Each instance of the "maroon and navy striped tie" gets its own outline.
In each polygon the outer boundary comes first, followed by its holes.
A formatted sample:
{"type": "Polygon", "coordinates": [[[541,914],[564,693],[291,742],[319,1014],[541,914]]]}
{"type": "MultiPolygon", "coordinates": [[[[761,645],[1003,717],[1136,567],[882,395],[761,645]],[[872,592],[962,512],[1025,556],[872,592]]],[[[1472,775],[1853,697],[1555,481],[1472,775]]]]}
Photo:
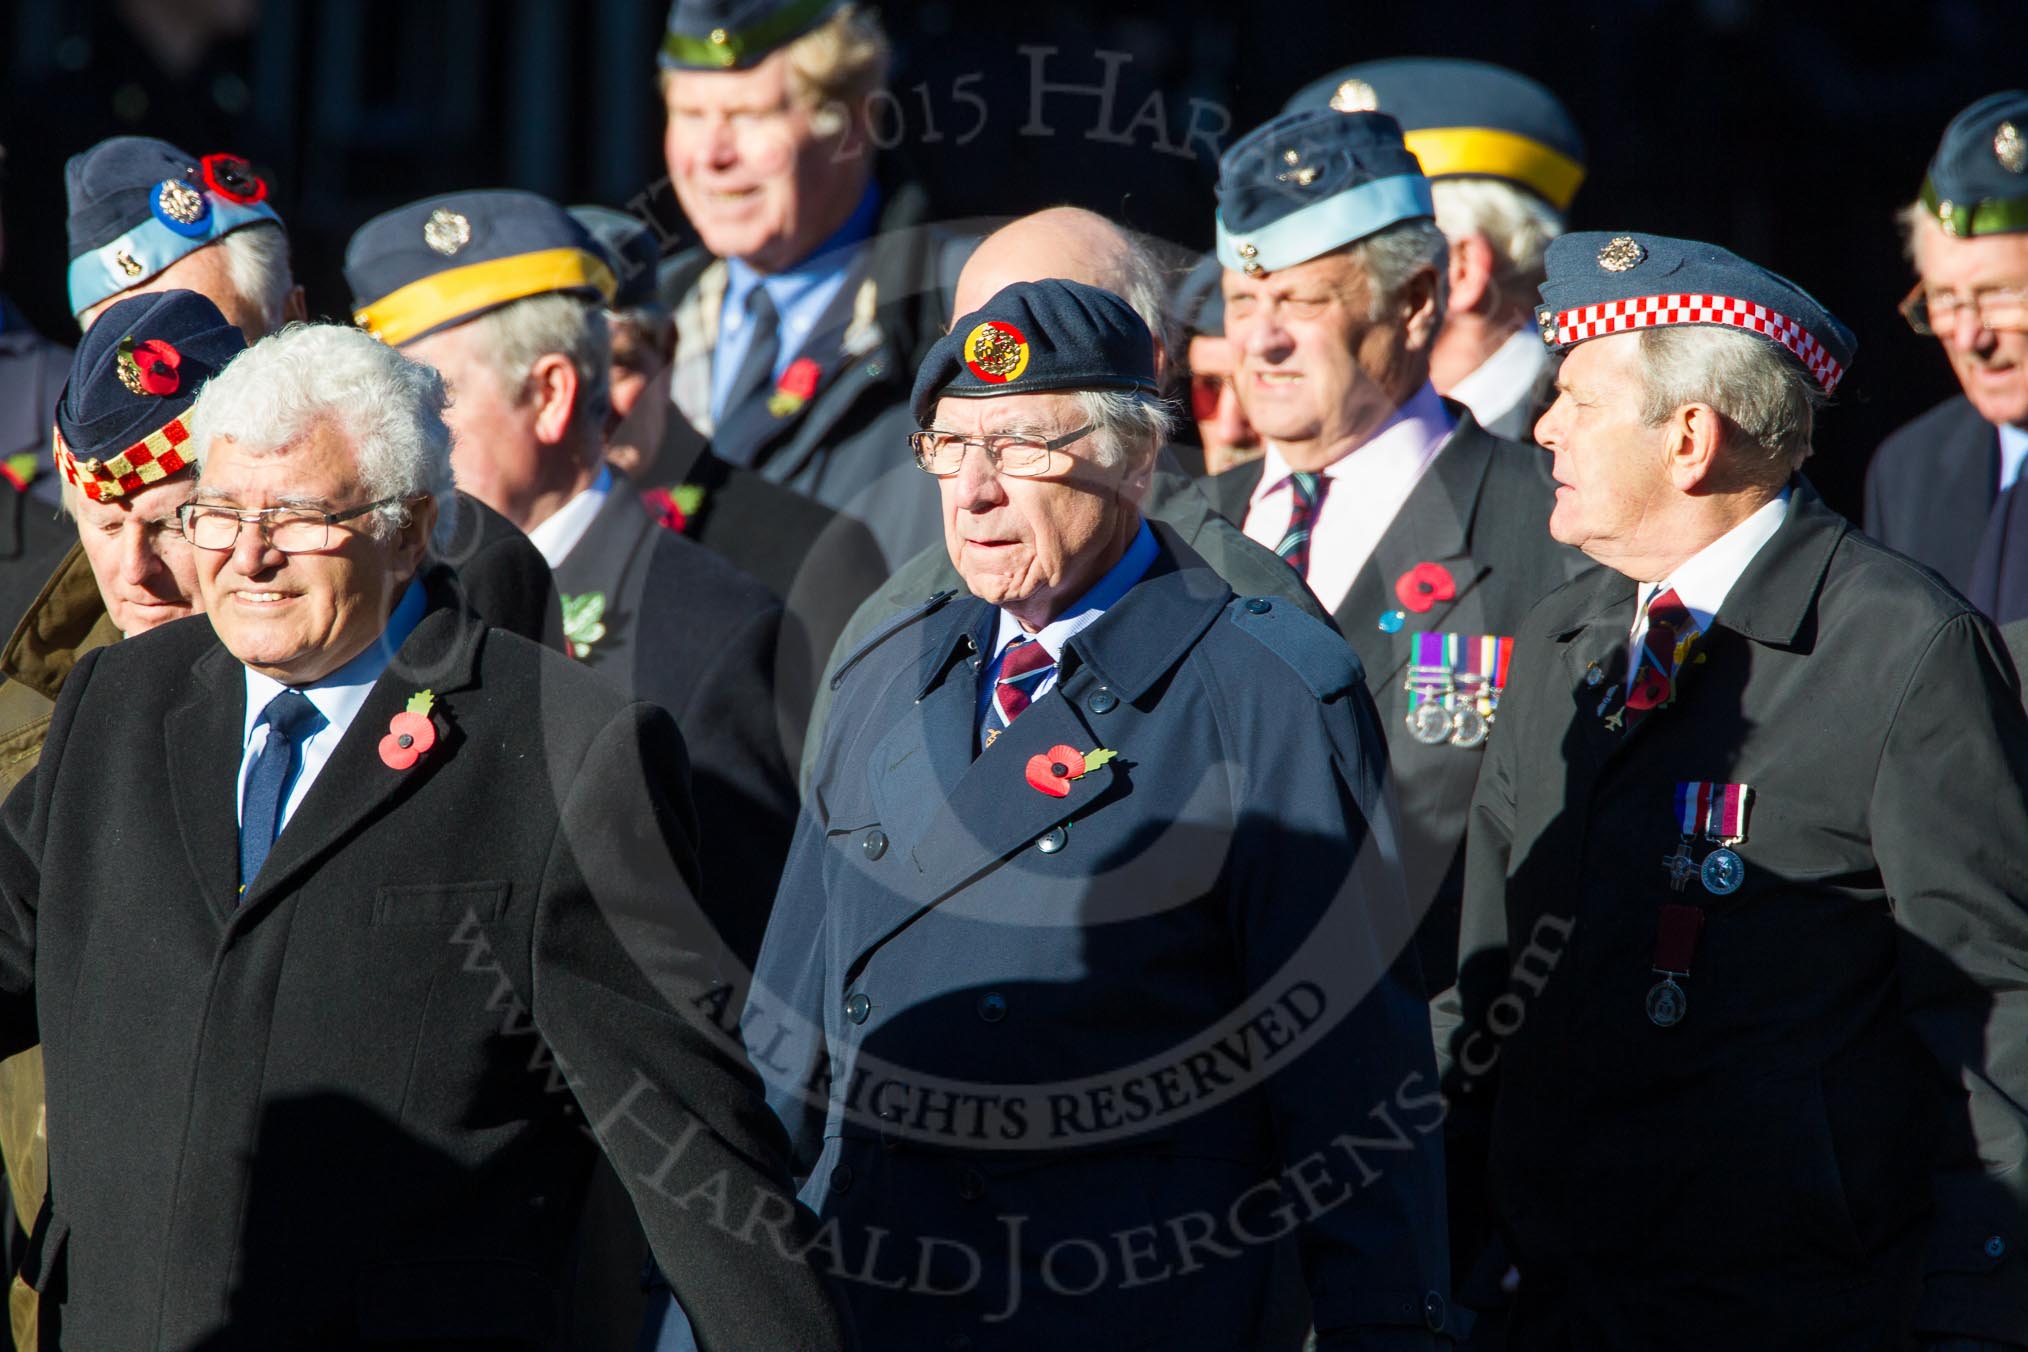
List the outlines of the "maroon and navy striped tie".
{"type": "Polygon", "coordinates": [[[1003,724],[1010,724],[1031,702],[1035,692],[1056,664],[1045,646],[1023,635],[1013,640],[1003,652],[995,693],[995,703],[1003,724]]]}
{"type": "Polygon", "coordinates": [[[1295,472],[1287,480],[1291,494],[1291,508],[1288,525],[1283,537],[1276,547],[1277,554],[1307,580],[1310,539],[1329,480],[1319,473],[1295,472]]]}

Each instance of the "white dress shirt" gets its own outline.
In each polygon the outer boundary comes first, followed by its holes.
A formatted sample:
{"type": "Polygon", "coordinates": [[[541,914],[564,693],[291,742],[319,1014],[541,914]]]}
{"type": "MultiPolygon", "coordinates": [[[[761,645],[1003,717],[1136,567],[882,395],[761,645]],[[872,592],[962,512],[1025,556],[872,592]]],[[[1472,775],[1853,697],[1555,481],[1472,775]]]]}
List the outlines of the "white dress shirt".
{"type": "Polygon", "coordinates": [[[559,566],[586,534],[612,489],[614,480],[609,468],[602,467],[592,484],[574,496],[559,510],[527,531],[527,537],[552,569],[559,566]]]}
{"type": "Polygon", "coordinates": [[[1509,336],[1505,343],[1451,389],[1448,396],[1469,408],[1479,425],[1490,432],[1531,444],[1533,428],[1527,421],[1544,371],[1549,362],[1549,351],[1532,325],[1509,336]]]}
{"type": "MultiPolygon", "coordinates": [[[[427,602],[420,579],[411,582],[390,616],[379,640],[324,679],[298,688],[327,720],[324,727],[301,743],[297,773],[285,797],[277,833],[287,823],[363,706],[372,688],[425,613],[427,602]]],[[[244,671],[246,694],[245,730],[235,798],[236,818],[243,812],[246,783],[252,763],[266,743],[269,729],[265,716],[267,705],[288,686],[247,667],[244,671]]]]}
{"type": "Polygon", "coordinates": [[[1700,634],[1709,631],[1721,604],[1746,567],[1785,521],[1791,492],[1786,490],[1672,571],[1666,579],[1639,587],[1630,638],[1630,672],[1634,669],[1648,628],[1647,605],[1656,594],[1673,587],[1700,634]]]}
{"type": "MultiPolygon", "coordinates": [[[[1311,532],[1307,583],[1326,611],[1335,612],[1392,521],[1455,428],[1455,421],[1431,385],[1425,383],[1371,438],[1321,471],[1330,481],[1311,532]]],[[[1272,550],[1278,546],[1289,525],[1292,508],[1291,469],[1271,440],[1265,453],[1262,477],[1250,500],[1244,534],[1272,550]]]]}
{"type": "Polygon", "coordinates": [[[2000,474],[1999,488],[2002,493],[2020,477],[2024,461],[2028,459],[2028,429],[2010,425],[2001,425],[1998,429],[2000,460],[2000,474]]]}

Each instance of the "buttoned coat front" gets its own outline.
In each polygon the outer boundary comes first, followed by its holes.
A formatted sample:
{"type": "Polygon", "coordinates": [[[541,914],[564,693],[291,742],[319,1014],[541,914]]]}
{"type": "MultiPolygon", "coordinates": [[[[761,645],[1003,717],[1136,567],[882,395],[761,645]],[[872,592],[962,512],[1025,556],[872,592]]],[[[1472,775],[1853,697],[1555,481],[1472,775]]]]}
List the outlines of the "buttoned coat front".
{"type": "Polygon", "coordinates": [[[1355,660],[1331,630],[1279,599],[1242,599],[1164,527],[1157,562],[1125,597],[1066,644],[1057,684],[975,754],[979,674],[999,613],[979,599],[943,597],[877,636],[846,665],[743,1028],[807,1174],[803,1198],[825,1218],[862,1336],[882,1347],[1253,1347],[1272,1310],[1277,1239],[1295,1231],[1325,1348],[1433,1347],[1447,1317],[1438,1103],[1428,1095],[1431,1064],[1377,731],[1355,660]],[[1034,786],[1058,765],[1071,772],[1060,797],[1034,786]]]}

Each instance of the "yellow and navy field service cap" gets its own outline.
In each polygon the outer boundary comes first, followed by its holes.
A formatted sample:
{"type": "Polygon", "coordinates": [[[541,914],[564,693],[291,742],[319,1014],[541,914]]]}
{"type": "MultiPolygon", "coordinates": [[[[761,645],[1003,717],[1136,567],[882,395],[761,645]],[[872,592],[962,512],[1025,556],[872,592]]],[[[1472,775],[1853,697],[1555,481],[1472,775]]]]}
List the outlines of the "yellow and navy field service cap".
{"type": "Polygon", "coordinates": [[[1290,99],[1283,112],[1329,107],[1345,112],[1380,110],[1398,119],[1406,143],[1431,181],[1454,177],[1486,177],[1512,182],[1532,192],[1560,212],[1567,210],[1585,176],[1586,146],[1574,120],[1558,98],[1542,84],[1504,67],[1475,61],[1432,58],[1396,58],[1347,66],[1304,87],[1290,99]]]}
{"type": "Polygon", "coordinates": [[[68,160],[66,167],[69,302],[74,316],[114,295],[146,282],[186,255],[242,227],[261,222],[282,223],[267,199],[269,186],[240,157],[223,154],[195,157],[166,142],[149,137],[113,137],[68,160]]]}
{"type": "Polygon", "coordinates": [[[1326,108],[1283,114],[1234,144],[1221,158],[1217,187],[1216,252],[1223,266],[1255,276],[1294,266],[1408,219],[1434,217],[1429,181],[1403,142],[1399,124],[1388,114],[1371,112],[1345,114],[1326,108]]]}
{"type": "Polygon", "coordinates": [[[481,190],[449,194],[408,204],[373,218],[355,232],[347,247],[344,272],[353,296],[354,321],[384,342],[397,347],[524,298],[553,292],[572,293],[610,305],[618,283],[598,242],[561,206],[536,194],[515,190],[481,190]]]}
{"type": "Polygon", "coordinates": [[[750,67],[815,27],[841,6],[842,0],[675,0],[670,9],[658,63],[665,69],[721,70],[750,67]]]}
{"type": "Polygon", "coordinates": [[[912,390],[911,409],[919,426],[928,427],[938,400],[945,397],[982,398],[1031,393],[1078,390],[1158,393],[1154,369],[1154,342],[1147,325],[1123,298],[1100,288],[1059,278],[1009,284],[973,313],[962,317],[933,345],[920,368],[912,390]]]}
{"type": "Polygon", "coordinates": [[[1922,203],[1946,233],[1959,238],[2028,231],[2028,92],[2015,90],[1988,95],[1964,110],[1949,124],[1932,159],[1919,197],[1922,203]]]}
{"type": "Polygon", "coordinates": [[[242,334],[208,298],[185,289],[134,296],[111,305],[85,334],[74,355],[69,376],[55,412],[54,459],[59,475],[96,503],[116,500],[183,472],[190,464],[185,451],[190,432],[184,419],[202,385],[247,347],[242,334]]]}
{"type": "Polygon", "coordinates": [[[1643,233],[1582,232],[1563,236],[1549,244],[1537,320],[1545,344],[1558,350],[1610,334],[1660,326],[1704,325],[1734,328],[1773,343],[1801,364],[1826,395],[1833,391],[1856,354],[1856,336],[1812,296],[1792,282],[1715,245],[1643,233]]]}

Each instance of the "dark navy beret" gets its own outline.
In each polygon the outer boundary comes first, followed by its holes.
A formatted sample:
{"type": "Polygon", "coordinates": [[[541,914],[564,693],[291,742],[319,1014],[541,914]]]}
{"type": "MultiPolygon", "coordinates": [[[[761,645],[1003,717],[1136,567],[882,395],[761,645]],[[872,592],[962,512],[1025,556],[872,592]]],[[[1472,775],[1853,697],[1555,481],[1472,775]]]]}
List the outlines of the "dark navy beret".
{"type": "Polygon", "coordinates": [[[1224,331],[1222,280],[1224,269],[1215,254],[1207,254],[1176,283],[1171,300],[1171,310],[1188,334],[1222,336],[1224,331]]]}
{"type": "Polygon", "coordinates": [[[1225,267],[1255,275],[1290,267],[1409,219],[1434,217],[1428,179],[1404,144],[1399,123],[1387,114],[1368,112],[1345,114],[1326,108],[1284,114],[1235,143],[1221,159],[1217,191],[1217,256],[1225,267]]]}
{"type": "Polygon", "coordinates": [[[66,163],[69,298],[73,315],[150,279],[186,255],[248,224],[281,221],[266,200],[268,187],[240,157],[228,155],[192,156],[165,141],[125,136],[105,140],[66,163]]]}
{"type": "Polygon", "coordinates": [[[979,398],[1042,392],[1082,390],[1156,393],[1152,335],[1138,314],[1118,295],[1083,283],[1049,279],[1009,285],[972,313],[958,319],[951,330],[930,349],[913,386],[911,406],[918,425],[927,427],[940,397],[979,398]]]}
{"type": "Polygon", "coordinates": [[[405,205],[373,218],[355,232],[347,247],[344,272],[353,295],[354,321],[381,340],[396,347],[521,299],[551,292],[577,293],[610,304],[618,284],[600,247],[588,231],[561,206],[536,194],[515,190],[480,190],[443,195],[405,205]]]}
{"type": "Polygon", "coordinates": [[[616,309],[632,309],[657,300],[656,277],[661,255],[660,238],[648,224],[629,212],[598,205],[581,205],[568,208],[568,212],[593,238],[616,280],[616,290],[610,304],[616,309]]]}
{"type": "Polygon", "coordinates": [[[1559,349],[1609,334],[1659,326],[1706,325],[1735,328],[1773,342],[1799,360],[1828,395],[1835,388],[1856,354],[1856,336],[1808,293],[1786,279],[1715,245],[1649,234],[1586,232],[1562,236],[1549,245],[1537,319],[1544,342],[1559,349]]]}
{"type": "Polygon", "coordinates": [[[664,68],[717,70],[752,66],[822,22],[839,7],[841,0],[675,0],[670,9],[658,63],[664,68]]]}
{"type": "Polygon", "coordinates": [[[1560,211],[1567,209],[1585,175],[1586,149],[1576,123],[1559,99],[1539,82],[1499,66],[1474,61],[1436,58],[1398,58],[1351,65],[1305,86],[1290,99],[1283,112],[1330,107],[1342,112],[1377,110],[1393,115],[1403,128],[1405,142],[1428,178],[1489,177],[1510,181],[1530,190],[1560,211]]]}
{"type": "Polygon", "coordinates": [[[1931,161],[1919,198],[1947,233],[1960,238],[2028,230],[2028,92],[2016,90],[1986,96],[1963,111],[1949,124],[1931,161]]]}
{"type": "Polygon", "coordinates": [[[243,336],[205,296],[184,289],[130,297],[107,308],[88,329],[76,350],[55,417],[55,459],[59,474],[94,501],[123,497],[187,468],[182,448],[189,435],[183,419],[205,381],[247,347],[243,336]]]}

